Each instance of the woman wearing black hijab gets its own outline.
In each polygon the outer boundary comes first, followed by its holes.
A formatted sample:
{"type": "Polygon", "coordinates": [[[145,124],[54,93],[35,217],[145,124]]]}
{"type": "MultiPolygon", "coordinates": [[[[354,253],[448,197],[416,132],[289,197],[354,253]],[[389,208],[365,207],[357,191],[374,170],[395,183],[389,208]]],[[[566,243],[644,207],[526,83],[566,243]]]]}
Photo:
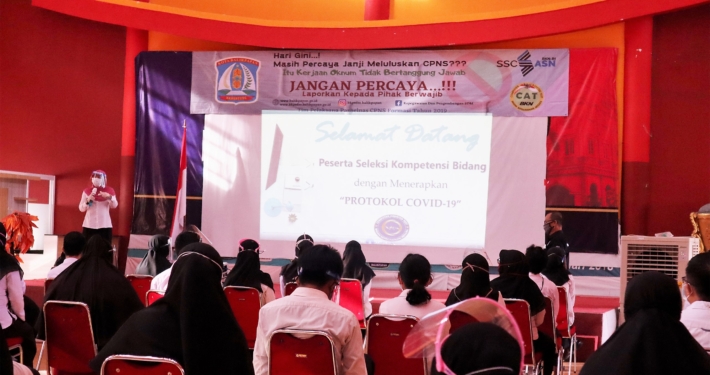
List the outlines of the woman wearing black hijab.
{"type": "MultiPolygon", "coordinates": [[[[88,241],[80,259],[64,271],[54,280],[45,296],[45,301],[52,300],[82,302],[88,304],[95,341],[99,349],[103,347],[130,316],[137,311],[143,308],[143,304],[132,287],[123,274],[112,265],[111,245],[99,235],[94,235],[88,241]]],[[[43,312],[37,322],[38,336],[43,339],[45,334],[43,312]]]]}
{"type": "Polygon", "coordinates": [[[290,282],[295,282],[298,274],[298,258],[303,251],[315,245],[312,237],[306,233],[297,238],[295,249],[295,258],[290,263],[283,266],[280,273],[280,281],[281,295],[285,297],[285,285],[290,282]]]}
{"type": "Polygon", "coordinates": [[[171,263],[167,258],[169,254],[170,246],[169,242],[170,238],[164,235],[155,235],[150,239],[148,252],[135,269],[135,274],[142,275],[156,276],[158,274],[171,267],[171,263]]]}
{"type": "Polygon", "coordinates": [[[465,257],[462,263],[462,270],[460,284],[452,290],[444,305],[448,306],[475,297],[483,297],[491,299],[505,306],[502,294],[496,289],[491,286],[488,261],[482,255],[473,253],[465,257]]]}
{"type": "Polygon", "coordinates": [[[165,296],[147,308],[133,315],[91,362],[90,366],[98,373],[102,363],[108,356],[116,354],[125,354],[171,358],[180,363],[187,375],[216,374],[252,375],[254,372],[246,340],[233,315],[221,286],[222,269],[220,256],[212,246],[196,242],[185,247],[173,266],[169,284],[165,296]]]}
{"type": "Polygon", "coordinates": [[[372,313],[372,305],[369,300],[369,296],[371,288],[371,281],[375,274],[373,270],[369,266],[366,261],[365,255],[362,251],[361,246],[357,241],[349,241],[346,245],[343,255],[344,270],[342,278],[356,279],[360,281],[363,290],[362,294],[364,314],[368,318],[372,313]]]}
{"type": "Polygon", "coordinates": [[[235,265],[229,273],[225,282],[225,286],[238,286],[255,288],[259,293],[262,306],[267,303],[275,300],[275,294],[273,289],[262,283],[259,256],[256,252],[250,251],[243,251],[238,254],[235,265]]]}
{"type": "MultiPolygon", "coordinates": [[[[241,239],[239,245],[239,253],[248,251],[253,252],[258,255],[264,252],[260,250],[260,244],[256,241],[252,239],[241,239]]],[[[274,284],[270,274],[264,272],[259,269],[259,279],[261,283],[267,286],[273,290],[274,288],[274,284]]]]}
{"type": "Polygon", "coordinates": [[[517,250],[501,250],[499,257],[499,277],[491,281],[491,286],[498,289],[505,298],[524,299],[530,306],[534,351],[542,352],[544,364],[543,375],[550,375],[556,363],[557,356],[556,351],[556,345],[550,337],[538,331],[537,327],[543,323],[545,312],[545,306],[544,297],[536,283],[529,278],[527,259],[523,253],[517,250]]]}
{"type": "Polygon", "coordinates": [[[710,374],[710,357],[691,335],[680,321],[682,302],[678,285],[670,276],[654,271],[649,271],[636,276],[628,283],[625,294],[624,307],[625,322],[585,363],[579,375],[612,374],[616,375],[695,374],[710,374]]]}
{"type": "MultiPolygon", "coordinates": [[[[453,332],[443,343],[441,349],[441,357],[448,369],[456,375],[466,375],[470,374],[485,375],[516,375],[520,373],[522,350],[517,340],[501,327],[491,323],[469,323],[453,332]]],[[[432,369],[432,374],[445,375],[444,373],[437,372],[434,365],[432,369]]]]}

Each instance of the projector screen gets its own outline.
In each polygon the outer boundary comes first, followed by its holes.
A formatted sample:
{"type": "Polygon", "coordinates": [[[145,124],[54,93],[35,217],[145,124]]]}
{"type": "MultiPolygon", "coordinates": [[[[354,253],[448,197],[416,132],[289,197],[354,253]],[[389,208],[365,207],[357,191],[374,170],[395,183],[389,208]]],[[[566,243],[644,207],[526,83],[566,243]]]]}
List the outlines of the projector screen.
{"type": "Polygon", "coordinates": [[[298,115],[269,113],[262,115],[261,192],[260,238],[270,240],[293,240],[303,233],[308,233],[324,242],[346,243],[354,238],[369,244],[484,248],[485,236],[492,117],[483,115],[339,114],[304,114],[298,115]]]}
{"type": "Polygon", "coordinates": [[[399,262],[407,253],[416,252],[427,256],[433,264],[459,264],[465,254],[476,251],[488,253],[489,261],[496,259],[501,248],[523,248],[532,243],[542,244],[544,236],[542,229],[545,205],[544,191],[547,118],[495,118],[481,114],[279,112],[266,110],[262,115],[206,115],[203,151],[204,165],[203,230],[223,256],[236,256],[239,238],[253,238],[260,241],[266,258],[292,258],[296,238],[303,233],[311,234],[318,243],[330,243],[341,251],[349,240],[359,240],[370,262],[399,262]]]}

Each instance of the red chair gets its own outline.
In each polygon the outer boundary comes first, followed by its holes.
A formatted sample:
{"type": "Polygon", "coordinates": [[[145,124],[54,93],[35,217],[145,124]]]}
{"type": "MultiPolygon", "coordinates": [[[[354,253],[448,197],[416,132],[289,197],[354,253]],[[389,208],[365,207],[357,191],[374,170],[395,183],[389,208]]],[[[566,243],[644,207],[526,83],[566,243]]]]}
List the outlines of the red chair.
{"type": "Polygon", "coordinates": [[[359,323],[361,328],[365,328],[365,322],[363,302],[362,286],[359,280],[355,279],[341,279],[340,284],[333,295],[332,300],[348,310],[354,313],[359,323]]]}
{"type": "Polygon", "coordinates": [[[525,373],[528,374],[528,365],[532,366],[533,372],[535,374],[539,374],[542,367],[542,352],[534,352],[533,343],[533,328],[531,316],[530,307],[527,301],[519,299],[505,299],[506,306],[509,311],[517,323],[520,329],[524,346],[524,353],[525,373]]]}
{"type": "Polygon", "coordinates": [[[154,290],[149,290],[146,294],[145,301],[145,305],[148,306],[152,305],[154,302],[158,300],[164,296],[164,291],[154,290]]]}
{"type": "Polygon", "coordinates": [[[51,285],[54,280],[55,279],[45,279],[44,286],[44,293],[46,296],[48,289],[49,289],[51,285]]]}
{"type": "Polygon", "coordinates": [[[467,324],[473,323],[477,323],[479,321],[472,316],[462,311],[454,310],[449,316],[449,320],[451,327],[450,325],[449,333],[452,333],[463,326],[467,324]]]}
{"type": "Polygon", "coordinates": [[[228,302],[238,323],[245,335],[249,349],[253,349],[254,347],[259,316],[259,311],[261,307],[261,301],[259,293],[255,288],[232,286],[227,286],[224,289],[228,302]]]}
{"type": "Polygon", "coordinates": [[[335,357],[335,349],[333,341],[328,334],[320,331],[298,330],[278,330],[273,332],[269,340],[269,375],[322,375],[337,374],[337,367],[335,357]]]}
{"type": "Polygon", "coordinates": [[[418,318],[411,316],[373,314],[367,322],[366,345],[366,353],[368,353],[376,365],[376,370],[378,375],[397,375],[401,374],[422,375],[426,374],[426,362],[421,359],[412,359],[403,357],[402,348],[405,340],[410,331],[417,324],[418,318]]]}
{"type": "Polygon", "coordinates": [[[557,316],[557,330],[562,338],[571,340],[570,345],[570,359],[572,362],[568,368],[568,374],[572,374],[573,369],[576,374],[576,368],[577,360],[576,356],[577,352],[576,347],[576,328],[574,325],[570,326],[569,323],[568,313],[569,309],[569,296],[567,291],[564,287],[558,286],[557,288],[559,293],[560,309],[557,316]]]}
{"type": "Polygon", "coordinates": [[[43,307],[45,323],[47,352],[48,356],[48,365],[50,369],[50,374],[57,375],[67,375],[94,374],[88,363],[98,354],[94,339],[89,309],[86,303],[62,301],[47,301],[43,307]]]}
{"type": "Polygon", "coordinates": [[[116,374],[125,375],[184,375],[185,373],[181,365],[172,359],[146,356],[122,355],[113,355],[106,358],[102,365],[100,375],[112,375],[116,374]]]}
{"type": "Polygon", "coordinates": [[[18,353],[10,355],[14,358],[19,359],[18,362],[22,363],[23,361],[23,353],[21,345],[23,340],[21,337],[9,337],[7,338],[6,339],[7,345],[10,352],[17,350],[17,352],[18,353]]]}
{"type": "Polygon", "coordinates": [[[290,282],[286,284],[284,289],[285,293],[285,296],[287,296],[291,295],[294,290],[298,287],[297,283],[293,282],[290,282]]]}
{"type": "Polygon", "coordinates": [[[144,297],[150,289],[153,276],[145,275],[138,275],[133,274],[125,276],[133,287],[140,299],[145,303],[144,297]]]}

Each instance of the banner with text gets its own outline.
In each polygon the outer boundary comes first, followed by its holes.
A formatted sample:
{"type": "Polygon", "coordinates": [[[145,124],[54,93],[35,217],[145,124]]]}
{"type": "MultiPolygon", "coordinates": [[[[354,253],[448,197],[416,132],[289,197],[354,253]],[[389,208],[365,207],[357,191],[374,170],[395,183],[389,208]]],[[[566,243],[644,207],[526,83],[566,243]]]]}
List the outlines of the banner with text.
{"type": "Polygon", "coordinates": [[[191,100],[191,114],[257,114],[264,110],[287,110],[329,112],[410,113],[491,113],[497,116],[528,116],[533,117],[568,116],[569,49],[540,49],[536,50],[467,50],[403,51],[259,51],[193,52],[191,100]]]}

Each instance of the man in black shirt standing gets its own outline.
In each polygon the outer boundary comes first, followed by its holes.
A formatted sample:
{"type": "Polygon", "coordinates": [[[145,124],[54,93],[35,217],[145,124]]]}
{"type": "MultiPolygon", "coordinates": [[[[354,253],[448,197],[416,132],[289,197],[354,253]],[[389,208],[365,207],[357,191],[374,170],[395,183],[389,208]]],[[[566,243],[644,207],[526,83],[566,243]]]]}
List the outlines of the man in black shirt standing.
{"type": "Polygon", "coordinates": [[[562,229],[563,225],[563,218],[560,212],[553,211],[546,214],[544,223],[546,250],[556,246],[557,246],[565,251],[565,265],[569,270],[569,250],[567,241],[562,229]]]}

